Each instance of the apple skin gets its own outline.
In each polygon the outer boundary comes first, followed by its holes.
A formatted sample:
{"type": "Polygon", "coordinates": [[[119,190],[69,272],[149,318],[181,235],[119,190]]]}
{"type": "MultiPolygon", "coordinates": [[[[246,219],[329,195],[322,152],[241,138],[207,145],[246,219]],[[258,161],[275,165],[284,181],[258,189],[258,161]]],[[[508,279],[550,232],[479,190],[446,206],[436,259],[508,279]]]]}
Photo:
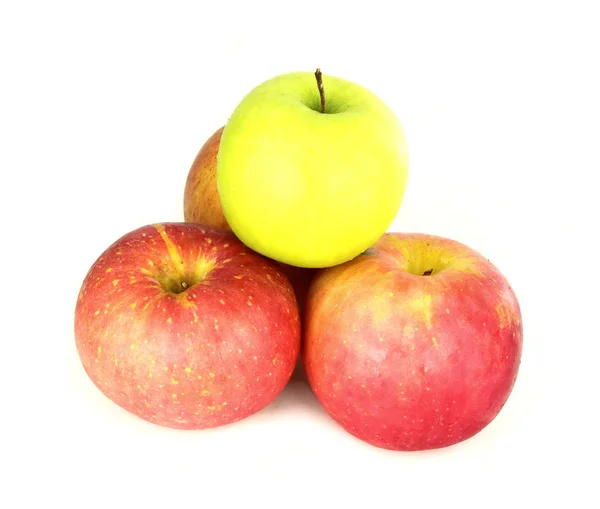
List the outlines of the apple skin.
{"type": "Polygon", "coordinates": [[[75,309],[75,342],[82,364],[90,379],[113,402],[143,419],[162,426],[183,429],[203,429],[231,423],[252,415],[271,403],[290,379],[299,354],[300,342],[300,321],[292,286],[275,263],[248,249],[229,231],[184,223],[165,223],[145,226],[126,234],[110,246],[94,263],[83,281],[75,309]]]}
{"type": "Polygon", "coordinates": [[[216,162],[222,134],[224,127],[219,127],[206,141],[197,154],[188,173],[184,193],[184,221],[231,230],[223,214],[216,183],[216,162]]]}
{"type": "MultiPolygon", "coordinates": [[[[222,210],[216,181],[217,161],[217,155],[224,126],[222,126],[204,143],[197,155],[188,173],[184,193],[184,218],[186,222],[194,223],[231,230],[222,210]]],[[[317,269],[297,267],[277,262],[290,281],[294,289],[299,308],[301,309],[311,280],[317,269]]]]}
{"type": "Polygon", "coordinates": [[[380,448],[408,451],[442,448],[464,441],[479,432],[495,418],[509,397],[516,379],[521,359],[523,333],[520,307],[513,291],[500,271],[476,251],[456,241],[431,235],[388,233],[362,255],[347,263],[319,271],[311,284],[303,313],[303,337],[302,356],[309,383],[323,407],[347,431],[362,440],[380,448]],[[422,275],[432,269],[432,275],[422,275]]]}
{"type": "Polygon", "coordinates": [[[259,85],[243,98],[230,117],[224,129],[217,158],[217,184],[224,215],[233,231],[246,245],[270,258],[294,266],[312,268],[329,267],[352,259],[370,246],[387,230],[397,214],[403,198],[408,172],[408,150],[402,126],[390,108],[369,90],[347,80],[325,75],[323,81],[326,104],[325,113],[321,113],[319,92],[314,74],[306,72],[296,72],[275,77],[259,85]]]}
{"type": "Polygon", "coordinates": [[[318,269],[298,267],[275,261],[284,274],[287,276],[294,290],[299,311],[302,311],[311,282],[318,269]]]}

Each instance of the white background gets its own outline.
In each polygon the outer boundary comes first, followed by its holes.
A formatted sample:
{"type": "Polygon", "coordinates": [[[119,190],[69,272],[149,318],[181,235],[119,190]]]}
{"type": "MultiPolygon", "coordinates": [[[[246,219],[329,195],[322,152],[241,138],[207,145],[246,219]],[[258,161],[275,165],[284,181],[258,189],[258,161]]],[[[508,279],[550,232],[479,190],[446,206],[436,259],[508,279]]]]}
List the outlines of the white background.
{"type": "Polygon", "coordinates": [[[598,368],[598,233],[597,176],[600,169],[600,98],[598,16],[592,1],[412,2],[224,2],[2,2],[0,9],[0,161],[2,229],[0,234],[1,308],[0,507],[40,507],[247,507],[541,507],[553,501],[563,507],[598,507],[598,368]],[[521,303],[525,330],[522,366],[515,389],[501,414],[482,433],[455,447],[424,453],[394,453],[373,448],[349,436],[326,415],[302,381],[290,384],[271,407],[235,425],[204,432],[181,432],[152,426],[115,407],[86,378],[73,345],[73,309],[81,281],[98,255],[123,233],[152,222],[182,220],[183,189],[189,166],[203,142],[223,123],[245,93],[265,79],[289,71],[317,68],[370,87],[395,110],[405,129],[412,159],[406,197],[391,230],[433,233],[465,242],[492,260],[509,279],[521,303]]]}

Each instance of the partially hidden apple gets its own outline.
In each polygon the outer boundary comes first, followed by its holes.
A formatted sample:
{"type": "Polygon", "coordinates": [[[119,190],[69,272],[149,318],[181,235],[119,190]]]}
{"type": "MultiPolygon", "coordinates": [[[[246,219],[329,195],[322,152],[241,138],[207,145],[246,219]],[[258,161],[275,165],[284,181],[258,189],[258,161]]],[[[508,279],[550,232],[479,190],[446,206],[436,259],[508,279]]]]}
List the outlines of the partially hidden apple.
{"type": "Polygon", "coordinates": [[[300,321],[293,291],[287,278],[273,262],[247,248],[230,231],[184,223],[164,223],[141,227],[125,235],[112,244],[93,264],[82,283],[75,309],[75,334],[76,346],[85,371],[96,386],[115,403],[145,420],[168,427],[184,429],[202,429],[231,423],[252,415],[272,402],[289,380],[297,360],[300,346],[300,321]]]}
{"type": "MultiPolygon", "coordinates": [[[[201,147],[189,170],[184,191],[184,221],[189,222],[231,230],[222,210],[216,181],[217,159],[221,138],[224,127],[220,128],[212,134],[201,147]]],[[[292,266],[284,263],[277,262],[290,281],[295,292],[299,308],[301,309],[311,280],[316,270],[312,269],[292,266]]]]}
{"type": "Polygon", "coordinates": [[[228,224],[223,214],[216,183],[216,163],[223,127],[219,127],[204,143],[197,154],[188,173],[184,191],[184,221],[220,228],[231,229],[228,224]]]}
{"type": "Polygon", "coordinates": [[[371,91],[355,83],[333,76],[323,76],[318,69],[317,73],[299,72],[277,76],[259,85],[243,98],[225,125],[217,158],[217,184],[223,212],[231,228],[244,243],[259,253],[289,265],[318,268],[333,266],[352,259],[373,244],[388,228],[398,212],[404,193],[408,170],[408,153],[404,132],[398,119],[389,107],[371,91]]]}
{"type": "Polygon", "coordinates": [[[512,392],[521,360],[523,333],[520,308],[516,296],[506,279],[492,263],[471,248],[453,240],[431,235],[386,233],[375,245],[350,262],[320,271],[312,282],[303,313],[303,361],[311,387],[326,411],[347,431],[372,445],[393,450],[425,450],[453,445],[475,435],[496,417],[512,392]]]}

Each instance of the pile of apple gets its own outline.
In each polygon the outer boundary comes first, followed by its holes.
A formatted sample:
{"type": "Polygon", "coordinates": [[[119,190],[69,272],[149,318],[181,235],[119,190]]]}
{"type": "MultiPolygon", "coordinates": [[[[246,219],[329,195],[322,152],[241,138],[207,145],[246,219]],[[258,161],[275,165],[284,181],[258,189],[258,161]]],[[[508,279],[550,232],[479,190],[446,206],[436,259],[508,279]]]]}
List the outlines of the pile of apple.
{"type": "Polygon", "coordinates": [[[457,241],[426,234],[386,233],[402,204],[409,159],[402,127],[391,109],[368,89],[342,79],[302,72],[282,75],[260,84],[241,101],[225,125],[203,145],[191,167],[184,190],[184,221],[143,226],[117,240],[95,261],[82,283],[75,311],[75,341],[86,374],[107,397],[131,413],[156,424],[179,429],[201,429],[228,424],[250,416],[271,403],[287,384],[301,354],[310,387],[326,411],[348,432],[375,446],[397,450],[421,450],[449,446],[477,434],[496,417],[511,393],[520,365],[523,332],[519,304],[505,277],[486,258],[457,241]]]}

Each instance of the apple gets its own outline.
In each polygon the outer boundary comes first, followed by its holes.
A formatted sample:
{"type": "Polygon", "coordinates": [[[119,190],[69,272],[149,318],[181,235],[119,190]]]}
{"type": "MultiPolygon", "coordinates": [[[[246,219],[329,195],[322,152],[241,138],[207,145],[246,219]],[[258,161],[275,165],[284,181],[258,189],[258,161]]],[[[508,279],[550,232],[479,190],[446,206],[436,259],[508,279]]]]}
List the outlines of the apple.
{"type": "Polygon", "coordinates": [[[398,212],[404,193],[408,169],[408,153],[403,129],[398,119],[389,107],[371,91],[355,83],[334,76],[324,76],[318,73],[298,72],[277,76],[257,86],[243,98],[230,117],[223,131],[217,158],[217,184],[224,215],[234,233],[250,248],[268,257],[293,266],[319,268],[332,266],[352,259],[373,244],[388,228],[398,212]]]}
{"type": "MultiPolygon", "coordinates": [[[[221,127],[211,135],[198,152],[188,173],[184,193],[184,221],[231,230],[223,214],[216,182],[217,156],[224,127],[221,127]]],[[[295,292],[299,308],[302,309],[304,299],[315,270],[311,269],[292,266],[283,263],[277,262],[290,281],[295,292]]]]}
{"type": "Polygon", "coordinates": [[[506,279],[492,263],[474,250],[456,241],[432,235],[386,233],[375,245],[350,262],[319,271],[310,286],[303,314],[303,339],[302,356],[309,383],[322,406],[345,430],[364,441],[380,448],[409,451],[446,447],[468,439],[486,427],[498,414],[510,395],[517,376],[521,358],[523,334],[520,308],[516,296],[506,279]]]}
{"type": "Polygon", "coordinates": [[[216,184],[216,161],[223,129],[221,126],[205,142],[196,156],[188,173],[184,193],[184,221],[220,228],[230,229],[228,224],[223,214],[216,184]]]}
{"type": "Polygon", "coordinates": [[[300,321],[292,286],[276,264],[244,246],[230,231],[184,223],[165,223],[145,226],[128,233],[112,244],[93,264],[82,283],[75,310],[75,342],[82,364],[89,378],[113,402],[143,419],[167,427],[183,429],[203,429],[231,423],[252,415],[272,402],[289,380],[298,358],[300,343],[300,321]]]}

